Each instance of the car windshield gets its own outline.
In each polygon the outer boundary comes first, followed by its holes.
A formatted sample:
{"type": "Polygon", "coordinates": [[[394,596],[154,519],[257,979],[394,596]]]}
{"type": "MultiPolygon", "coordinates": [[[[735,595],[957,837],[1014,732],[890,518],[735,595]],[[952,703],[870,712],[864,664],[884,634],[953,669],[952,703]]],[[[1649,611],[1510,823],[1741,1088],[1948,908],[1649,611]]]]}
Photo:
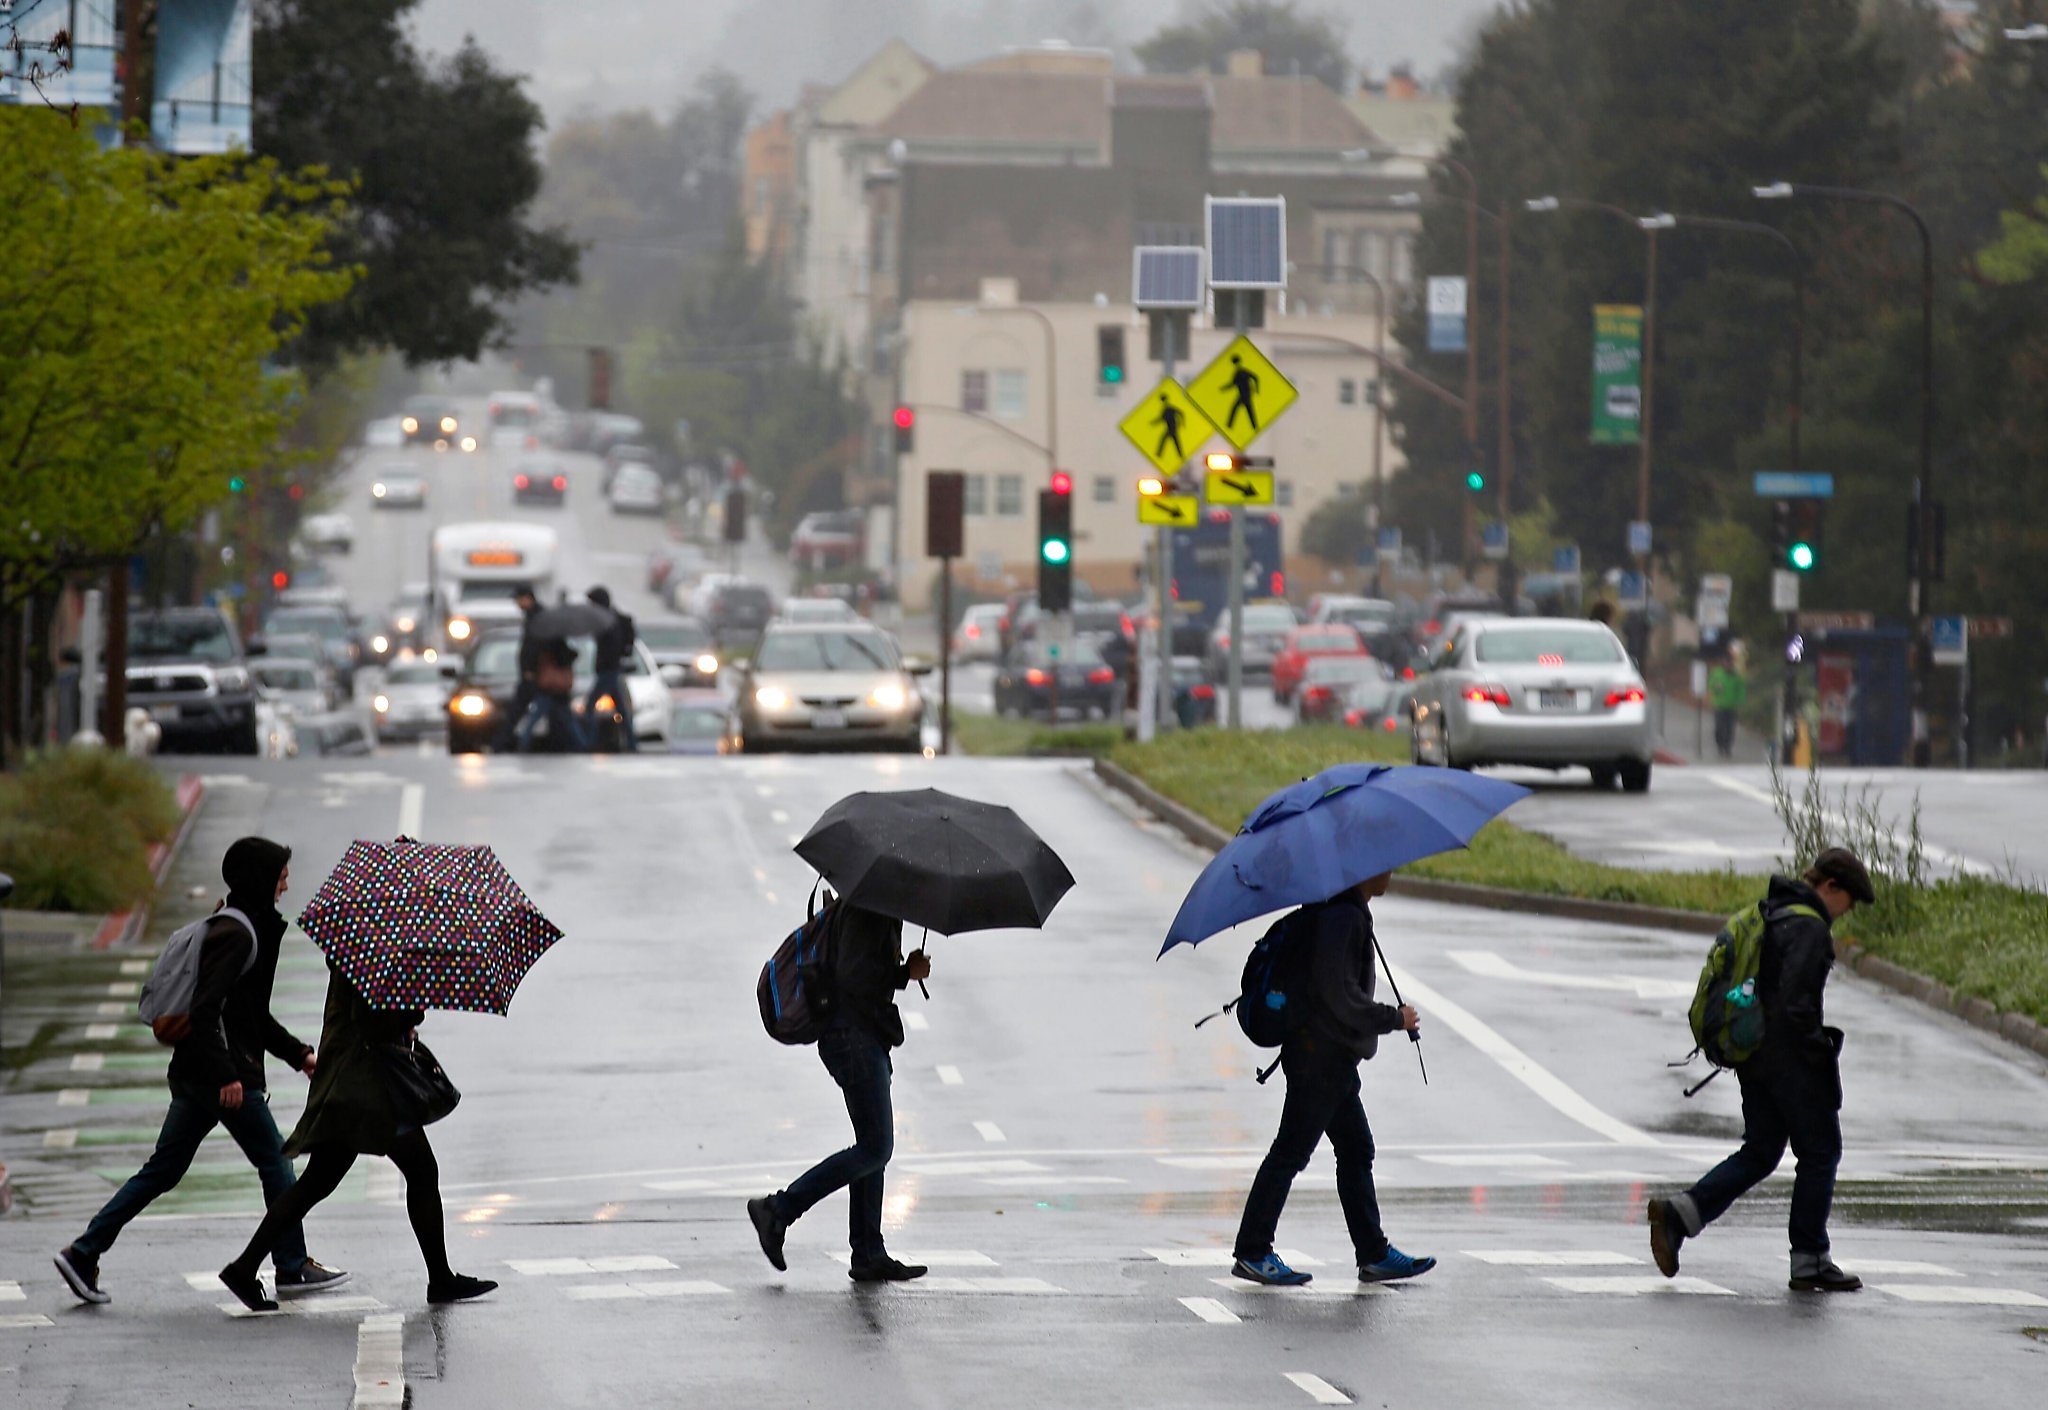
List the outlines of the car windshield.
{"type": "Polygon", "coordinates": [[[1394,620],[1395,612],[1391,604],[1362,602],[1337,604],[1327,613],[1330,620],[1351,624],[1387,624],[1394,620]]]}
{"type": "Polygon", "coordinates": [[[652,487],[659,485],[659,477],[651,467],[638,463],[629,463],[621,466],[615,481],[617,485],[641,487],[652,487]]]}
{"type": "MultiPolygon", "coordinates": [[[[1276,631],[1292,628],[1297,620],[1291,607],[1284,604],[1248,604],[1243,609],[1243,622],[1246,630],[1276,631]]],[[[1227,615],[1223,620],[1227,628],[1227,615]]]]}
{"type": "Polygon", "coordinates": [[[708,630],[701,624],[694,622],[636,622],[636,635],[653,650],[675,650],[684,651],[706,648],[711,644],[708,630]]]}
{"type": "Polygon", "coordinates": [[[537,416],[537,411],[531,406],[518,404],[494,405],[491,409],[491,420],[494,425],[508,427],[527,427],[533,424],[537,416]]]}
{"type": "Polygon", "coordinates": [[[1346,626],[1303,631],[1295,638],[1298,648],[1305,651],[1354,651],[1360,649],[1360,640],[1356,632],[1346,626]]]}
{"type": "Polygon", "coordinates": [[[894,645],[886,635],[871,631],[804,631],[800,632],[771,632],[762,642],[755,661],[756,671],[867,671],[899,669],[894,645]]]}
{"type": "Polygon", "coordinates": [[[670,718],[671,737],[681,739],[708,739],[720,737],[725,731],[726,717],[723,708],[714,704],[684,704],[673,708],[670,718]]]}
{"type": "Polygon", "coordinates": [[[409,662],[391,666],[385,673],[386,682],[394,684],[418,684],[437,683],[442,679],[441,670],[437,664],[424,662],[409,662]]]}
{"type": "Polygon", "coordinates": [[[1618,663],[1624,659],[1620,643],[1607,631],[1584,627],[1497,629],[1480,634],[1476,649],[1477,660],[1491,664],[1551,666],[1618,663]]]}
{"type": "Polygon", "coordinates": [[[296,691],[311,691],[319,688],[318,678],[310,664],[269,662],[256,664],[251,668],[257,679],[264,685],[273,689],[296,691]]]}
{"type": "Polygon", "coordinates": [[[847,604],[831,599],[813,599],[786,602],[784,606],[785,617],[794,621],[825,621],[848,620],[856,615],[847,604]]]}
{"type": "Polygon", "coordinates": [[[266,621],[265,632],[269,636],[305,634],[315,635],[325,640],[345,639],[350,633],[347,619],[336,610],[283,608],[273,612],[266,621]]]}
{"type": "Polygon", "coordinates": [[[460,596],[465,602],[484,601],[509,601],[522,583],[512,580],[471,579],[461,582],[459,589],[460,596]]]}
{"type": "Polygon", "coordinates": [[[233,639],[224,621],[210,613],[187,616],[163,617],[140,614],[131,620],[129,650],[132,658],[167,657],[185,657],[218,662],[233,661],[237,655],[233,639]]]}
{"type": "Polygon", "coordinates": [[[1121,632],[1123,627],[1124,611],[1121,606],[1111,604],[1103,606],[1084,606],[1075,608],[1073,613],[1074,629],[1078,632],[1121,632]]]}
{"type": "Polygon", "coordinates": [[[729,585],[719,589],[717,602],[720,609],[729,612],[737,610],[765,613],[772,610],[773,601],[765,588],[748,585],[729,585]]]}
{"type": "MultiPolygon", "coordinates": [[[[1058,663],[1062,665],[1092,667],[1104,665],[1104,659],[1096,645],[1089,640],[1076,640],[1058,647],[1058,663]]],[[[1033,665],[1044,666],[1053,664],[1052,651],[1054,647],[1048,643],[1036,643],[1029,654],[1033,665]]]]}

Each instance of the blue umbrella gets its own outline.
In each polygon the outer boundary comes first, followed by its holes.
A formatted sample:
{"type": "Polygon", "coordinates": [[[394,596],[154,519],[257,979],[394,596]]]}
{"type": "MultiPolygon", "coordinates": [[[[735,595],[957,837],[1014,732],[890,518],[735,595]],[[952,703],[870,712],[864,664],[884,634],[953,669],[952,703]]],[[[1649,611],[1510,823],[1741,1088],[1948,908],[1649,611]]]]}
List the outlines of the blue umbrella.
{"type": "Polygon", "coordinates": [[[1160,954],[1181,943],[1195,944],[1231,926],[1282,909],[1324,900],[1369,878],[1431,855],[1467,846],[1479,828],[1531,791],[1518,785],[1450,769],[1344,763],[1271,795],[1253,811],[1238,834],[1209,863],[1184,898],[1160,954]]]}

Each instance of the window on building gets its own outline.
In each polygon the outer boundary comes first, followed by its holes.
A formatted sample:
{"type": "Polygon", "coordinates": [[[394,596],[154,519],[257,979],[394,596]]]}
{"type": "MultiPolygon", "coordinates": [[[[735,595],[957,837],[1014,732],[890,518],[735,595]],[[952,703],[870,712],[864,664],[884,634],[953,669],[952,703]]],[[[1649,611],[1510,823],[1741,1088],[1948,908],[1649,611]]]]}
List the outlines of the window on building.
{"type": "Polygon", "coordinates": [[[1375,379],[1368,379],[1361,384],[1361,404],[1368,407],[1377,406],[1380,394],[1380,383],[1375,379]]]}
{"type": "Polygon", "coordinates": [[[1098,475],[1093,478],[1093,498],[1095,503],[1113,503],[1115,499],[1115,489],[1113,477],[1098,475]]]}
{"type": "Polygon", "coordinates": [[[1348,233],[1340,228],[1327,228],[1324,232],[1322,257],[1324,268],[1319,272],[1324,279],[1333,280],[1342,278],[1352,264],[1348,233]]]}
{"type": "Polygon", "coordinates": [[[985,413],[988,409],[988,372],[980,369],[962,369],[961,376],[960,407],[963,411],[973,413],[985,413]]]}
{"type": "Polygon", "coordinates": [[[1391,240],[1391,269],[1389,282],[1396,287],[1407,287],[1414,282],[1413,258],[1414,252],[1414,241],[1408,237],[1398,237],[1391,240]]]}
{"type": "Polygon", "coordinates": [[[985,516],[988,512],[988,483],[986,474],[970,473],[965,476],[964,489],[964,514],[970,516],[985,516]]]}
{"type": "Polygon", "coordinates": [[[1383,282],[1387,279],[1385,239],[1380,232],[1369,230],[1358,231],[1355,237],[1355,258],[1359,267],[1383,282]]]}
{"type": "Polygon", "coordinates": [[[1292,481],[1287,479],[1276,479],[1274,489],[1276,507],[1283,508],[1291,507],[1294,501],[1294,486],[1292,481]]]}
{"type": "Polygon", "coordinates": [[[995,369],[991,375],[991,408],[994,415],[1002,419],[1019,420],[1025,418],[1027,397],[1025,373],[1019,369],[995,369]]]}
{"type": "Polygon", "coordinates": [[[1356,403],[1358,391],[1358,383],[1352,378],[1341,378],[1338,383],[1338,398],[1340,405],[1350,406],[1356,403]]]}
{"type": "Polygon", "coordinates": [[[1007,474],[998,476],[996,480],[996,515],[1013,517],[1021,515],[1023,503],[1023,479],[1021,475],[1007,474]]]}

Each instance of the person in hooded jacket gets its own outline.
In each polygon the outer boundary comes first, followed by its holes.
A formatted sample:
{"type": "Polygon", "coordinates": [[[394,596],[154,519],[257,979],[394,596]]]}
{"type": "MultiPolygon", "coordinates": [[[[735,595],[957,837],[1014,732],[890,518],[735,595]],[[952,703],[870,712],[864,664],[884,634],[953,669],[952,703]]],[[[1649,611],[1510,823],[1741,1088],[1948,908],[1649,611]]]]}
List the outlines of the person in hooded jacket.
{"type": "Polygon", "coordinates": [[[1375,1056],[1381,1036],[1403,1031],[1419,1033],[1419,1016],[1412,1006],[1393,1007],[1375,1001],[1375,943],[1369,901],[1386,893],[1391,874],[1380,874],[1295,914],[1285,953],[1286,980],[1311,994],[1307,1024],[1282,1045],[1280,1065],[1286,1079],[1286,1096],[1278,1132],[1250,1188],[1234,1246],[1233,1275],[1268,1286],[1300,1286],[1312,1275],[1292,1269],[1274,1253],[1273,1242],[1291,1185],[1327,1133],[1335,1156],[1337,1188],[1362,1282],[1384,1282],[1420,1276],[1435,1266],[1435,1258],[1409,1256],[1390,1244],[1382,1227],[1372,1171],[1375,1147],[1361,1099],[1360,1062],[1375,1056]]]}
{"type": "Polygon", "coordinates": [[[634,619],[614,606],[608,589],[600,585],[591,587],[585,595],[589,602],[612,613],[614,625],[594,638],[593,681],[585,703],[584,714],[585,721],[594,722],[599,718],[598,700],[606,695],[611,696],[621,719],[621,735],[618,746],[622,752],[636,752],[638,747],[634,729],[631,697],[624,678],[623,665],[633,652],[636,637],[634,619]]]}
{"type": "MultiPolygon", "coordinates": [[[[98,1285],[98,1264],[127,1223],[182,1180],[203,1140],[217,1124],[225,1126],[260,1175],[267,1205],[276,1206],[295,1182],[268,1100],[263,1057],[266,1051],[312,1078],[318,1068],[314,1049],[287,1031],[270,1012],[270,1000],[286,921],[276,906],[288,887],[290,848],[261,837],[243,837],[227,848],[221,871],[229,889],[224,904],[250,918],[256,935],[252,960],[249,933],[230,917],[217,918],[203,940],[189,1036],[175,1046],[168,1070],[172,1099],[153,1155],[91,1221],[86,1231],[55,1257],[56,1268],[81,1300],[101,1305],[111,1299],[98,1285]]],[[[300,1223],[280,1220],[261,1252],[272,1257],[279,1295],[287,1297],[337,1288],[350,1276],[308,1257],[300,1223]]]]}

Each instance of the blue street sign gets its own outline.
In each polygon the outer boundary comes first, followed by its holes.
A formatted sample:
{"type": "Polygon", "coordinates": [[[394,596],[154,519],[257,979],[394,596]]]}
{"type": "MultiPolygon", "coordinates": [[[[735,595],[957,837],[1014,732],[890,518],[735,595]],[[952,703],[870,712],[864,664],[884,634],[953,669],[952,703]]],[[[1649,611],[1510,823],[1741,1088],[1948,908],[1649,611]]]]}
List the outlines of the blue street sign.
{"type": "Polygon", "coordinates": [[[1968,617],[1961,615],[1935,616],[1931,621],[1932,639],[1932,657],[1934,665],[1961,665],[1966,663],[1968,648],[1968,617]]]}
{"type": "Polygon", "coordinates": [[[1576,545],[1569,545],[1555,549],[1553,557],[1553,571],[1560,574],[1578,574],[1581,570],[1580,548],[1576,545]]]}
{"type": "Polygon", "coordinates": [[[1505,559],[1509,551],[1509,529],[1505,523],[1491,523],[1482,527],[1482,545],[1484,556],[1491,559],[1505,559]]]}
{"type": "Polygon", "coordinates": [[[1378,532],[1378,548],[1385,552],[1399,552],[1403,542],[1402,531],[1398,526],[1382,527],[1378,532]]]}
{"type": "Polygon", "coordinates": [[[1378,551],[1373,545],[1367,544],[1359,547],[1356,554],[1356,562],[1359,567],[1371,569],[1377,567],[1378,551]]]}
{"type": "Polygon", "coordinates": [[[1832,498],[1834,491],[1834,476],[1827,473],[1756,472],[1753,477],[1754,493],[1760,497],[1777,499],[1800,498],[1832,498]]]}
{"type": "Polygon", "coordinates": [[[1624,571],[1619,576],[1619,600],[1624,607],[1638,608],[1647,607],[1646,581],[1645,575],[1632,571],[1624,571]]]}

